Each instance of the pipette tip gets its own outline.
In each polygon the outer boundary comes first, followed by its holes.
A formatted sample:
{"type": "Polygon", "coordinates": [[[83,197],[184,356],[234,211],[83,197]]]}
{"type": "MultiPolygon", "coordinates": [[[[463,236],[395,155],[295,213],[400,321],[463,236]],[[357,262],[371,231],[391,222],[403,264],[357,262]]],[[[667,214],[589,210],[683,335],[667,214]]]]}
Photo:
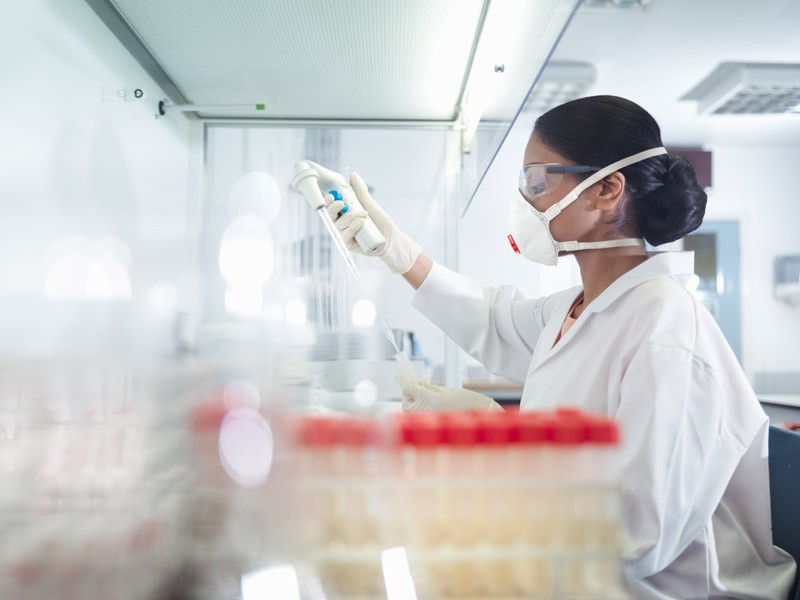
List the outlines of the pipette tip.
{"type": "Polygon", "coordinates": [[[407,381],[416,379],[416,376],[413,367],[407,354],[401,351],[396,354],[395,358],[401,368],[398,375],[402,377],[402,380],[407,381]]]}

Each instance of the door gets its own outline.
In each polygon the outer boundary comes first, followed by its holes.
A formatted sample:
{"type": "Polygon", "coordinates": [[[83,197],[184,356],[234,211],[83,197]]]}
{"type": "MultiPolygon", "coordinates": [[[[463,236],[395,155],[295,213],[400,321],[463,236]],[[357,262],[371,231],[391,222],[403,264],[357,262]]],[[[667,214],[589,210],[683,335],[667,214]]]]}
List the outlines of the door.
{"type": "Polygon", "coordinates": [[[697,231],[684,237],[684,250],[695,251],[695,271],[699,278],[698,293],[703,303],[713,315],[741,364],[740,271],[739,221],[706,221],[697,231]]]}

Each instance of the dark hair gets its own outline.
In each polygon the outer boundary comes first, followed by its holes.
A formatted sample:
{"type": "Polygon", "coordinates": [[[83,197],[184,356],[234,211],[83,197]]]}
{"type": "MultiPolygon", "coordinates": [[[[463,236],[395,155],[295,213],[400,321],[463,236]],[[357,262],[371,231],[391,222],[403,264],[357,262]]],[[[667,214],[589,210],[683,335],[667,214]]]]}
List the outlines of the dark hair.
{"type": "MultiPolygon", "coordinates": [[[[603,167],[636,153],[663,145],[659,126],[649,113],[633,102],[616,96],[592,96],[571,101],[556,107],[541,115],[535,122],[534,133],[550,148],[576,164],[603,167]]],[[[677,240],[695,230],[702,222],[705,211],[707,197],[703,189],[698,185],[693,166],[684,157],[661,155],[624,167],[620,171],[625,177],[628,202],[622,204],[613,222],[617,231],[629,234],[640,234],[653,246],[677,240]],[[633,216],[630,209],[631,201],[633,205],[633,216]],[[637,231],[631,231],[634,223],[637,231]]]]}

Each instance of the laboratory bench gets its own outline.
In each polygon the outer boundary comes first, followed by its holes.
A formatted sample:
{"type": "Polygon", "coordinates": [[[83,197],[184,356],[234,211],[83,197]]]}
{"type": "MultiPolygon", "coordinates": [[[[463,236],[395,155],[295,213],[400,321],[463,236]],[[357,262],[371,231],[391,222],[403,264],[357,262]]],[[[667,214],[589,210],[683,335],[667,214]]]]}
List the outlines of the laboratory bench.
{"type": "Polygon", "coordinates": [[[770,420],[770,423],[775,424],[790,422],[800,422],[800,394],[757,394],[763,408],[770,420]]]}
{"type": "Polygon", "coordinates": [[[522,394],[522,386],[508,382],[497,381],[482,379],[465,379],[463,383],[464,388],[483,394],[490,397],[504,407],[519,407],[522,394]]]}
{"type": "MultiPolygon", "coordinates": [[[[765,412],[768,416],[771,424],[779,424],[789,422],[800,422],[800,394],[756,394],[765,412]]],[[[503,407],[519,407],[522,393],[522,386],[508,382],[504,382],[481,379],[465,379],[463,387],[491,397],[503,407]]]]}

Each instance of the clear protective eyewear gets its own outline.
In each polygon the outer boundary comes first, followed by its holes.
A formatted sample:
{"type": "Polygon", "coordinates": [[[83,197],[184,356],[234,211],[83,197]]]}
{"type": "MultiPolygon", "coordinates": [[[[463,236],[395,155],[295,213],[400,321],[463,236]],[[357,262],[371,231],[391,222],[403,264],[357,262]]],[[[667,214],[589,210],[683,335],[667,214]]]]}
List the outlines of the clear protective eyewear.
{"type": "Polygon", "coordinates": [[[592,166],[574,165],[562,165],[558,163],[529,163],[522,167],[519,177],[518,188],[524,199],[529,203],[534,199],[552,192],[559,184],[563,174],[581,174],[597,172],[601,168],[592,166]]]}

